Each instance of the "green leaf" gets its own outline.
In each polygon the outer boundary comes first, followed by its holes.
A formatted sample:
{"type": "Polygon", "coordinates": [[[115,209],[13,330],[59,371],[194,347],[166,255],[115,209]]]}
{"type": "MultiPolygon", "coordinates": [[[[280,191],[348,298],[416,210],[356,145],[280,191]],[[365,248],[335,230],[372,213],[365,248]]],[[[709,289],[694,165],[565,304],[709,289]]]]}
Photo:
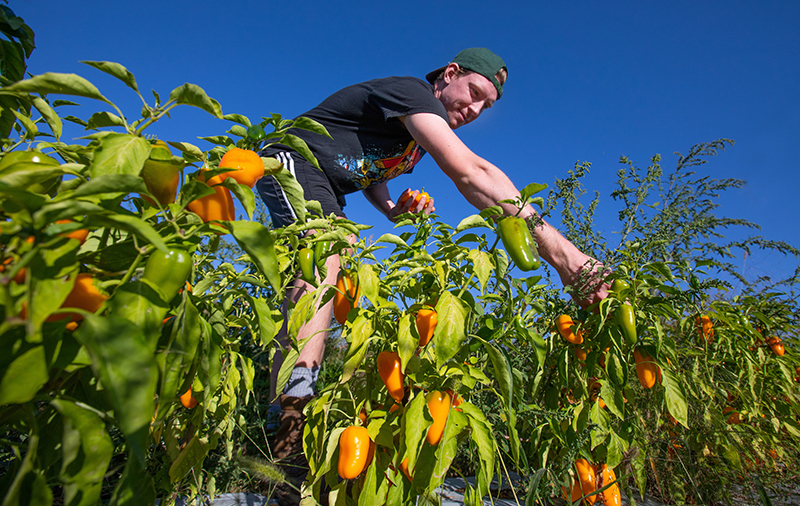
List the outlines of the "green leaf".
{"type": "Polygon", "coordinates": [[[295,365],[299,357],[299,351],[293,348],[283,352],[283,362],[281,365],[276,382],[276,392],[281,393],[285,387],[291,375],[295,365]]]}
{"type": "Polygon", "coordinates": [[[636,451],[634,451],[631,459],[631,463],[636,484],[639,490],[640,495],[644,496],[646,490],[647,480],[647,469],[646,465],[647,457],[645,446],[640,443],[642,442],[637,442],[636,447],[636,451]]]}
{"type": "Polygon", "coordinates": [[[112,298],[107,303],[108,311],[116,317],[125,319],[133,323],[140,328],[140,336],[152,354],[155,350],[163,320],[169,308],[169,301],[165,301],[158,287],[152,284],[147,279],[140,279],[117,287],[112,298]]]}
{"type": "Polygon", "coordinates": [[[198,137],[201,139],[216,145],[225,146],[234,146],[235,142],[229,137],[224,135],[217,135],[219,136],[202,137],[198,137]]]}
{"type": "Polygon", "coordinates": [[[32,259],[30,265],[31,271],[42,277],[33,281],[32,292],[29,296],[29,319],[28,324],[29,334],[34,334],[34,329],[38,330],[46,319],[62,305],[74,286],[78,267],[75,263],[75,245],[70,245],[68,242],[57,247],[39,251],[32,259]]]}
{"type": "Polygon", "coordinates": [[[449,292],[445,291],[441,295],[436,305],[438,320],[433,339],[438,365],[442,364],[459,352],[466,337],[465,324],[468,311],[461,301],[449,292]]]}
{"type": "Polygon", "coordinates": [[[615,432],[611,430],[609,440],[607,446],[607,450],[606,463],[609,468],[616,468],[621,463],[624,456],[628,449],[629,444],[615,432]]]}
{"type": "Polygon", "coordinates": [[[688,428],[688,408],[684,389],[678,378],[668,369],[662,367],[662,381],[665,391],[665,399],[667,408],[670,414],[682,425],[688,428]]]}
{"type": "Polygon", "coordinates": [[[174,101],[178,104],[183,104],[197,107],[222,120],[223,115],[220,104],[215,100],[207,96],[206,92],[199,86],[188,83],[172,90],[170,94],[170,101],[174,101]]]}
{"type": "Polygon", "coordinates": [[[492,228],[482,216],[477,214],[473,215],[463,218],[456,228],[455,232],[456,234],[468,229],[475,228],[479,227],[492,228]]]}
{"type": "Polygon", "coordinates": [[[102,61],[79,61],[90,66],[91,66],[120,80],[133,90],[138,92],[138,88],[133,74],[120,64],[114,62],[102,61]]]}
{"type": "Polygon", "coordinates": [[[222,185],[230,190],[237,198],[241,202],[249,220],[253,220],[253,215],[255,208],[255,195],[251,188],[245,185],[237,183],[231,176],[223,180],[222,185]]]}
{"type": "Polygon", "coordinates": [[[479,216],[485,219],[495,216],[503,216],[504,214],[503,208],[499,206],[491,206],[487,207],[480,211],[479,216]]]}
{"type": "Polygon", "coordinates": [[[530,197],[548,188],[548,185],[546,184],[531,183],[523,188],[520,193],[523,201],[527,200],[530,197]]]}
{"type": "Polygon", "coordinates": [[[320,123],[310,118],[304,117],[302,116],[295,119],[292,124],[292,128],[297,128],[309,131],[332,138],[326,128],[320,123]]]}
{"type": "Polygon", "coordinates": [[[196,146],[192,144],[184,142],[176,142],[168,141],[167,143],[171,146],[177,149],[190,158],[188,159],[202,160],[204,155],[202,150],[196,146]]]}
{"type": "Polygon", "coordinates": [[[166,251],[166,245],[161,237],[149,223],[135,216],[128,216],[114,213],[110,213],[100,216],[94,216],[93,220],[104,224],[109,227],[128,231],[141,237],[161,251],[166,251]]]}
{"type": "Polygon", "coordinates": [[[198,472],[200,472],[204,460],[210,449],[208,438],[195,436],[187,444],[169,468],[169,472],[170,482],[174,484],[181,480],[194,469],[198,472]]]}
{"type": "Polygon", "coordinates": [[[411,330],[416,328],[414,315],[410,313],[406,313],[400,319],[398,323],[398,352],[401,362],[401,372],[405,373],[405,369],[417,350],[419,342],[419,336],[411,330]]]}
{"type": "Polygon", "coordinates": [[[342,374],[339,383],[343,384],[349,381],[355,372],[360,366],[361,366],[369,346],[365,344],[357,347],[352,345],[349,347],[342,366],[342,374]]]}
{"type": "Polygon", "coordinates": [[[27,448],[24,459],[11,482],[10,476],[4,475],[5,482],[3,482],[5,495],[3,501],[3,506],[20,506],[24,505],[39,506],[51,506],[53,501],[52,492],[46,478],[41,470],[34,468],[40,436],[33,431],[26,442],[27,448]]]}
{"type": "Polygon", "coordinates": [[[620,358],[616,348],[613,348],[607,353],[606,362],[606,369],[609,379],[620,389],[626,385],[628,380],[628,369],[620,358]]]}
{"type": "Polygon", "coordinates": [[[494,376],[498,383],[498,387],[504,403],[505,408],[509,408],[513,406],[513,376],[510,361],[505,353],[490,343],[484,341],[484,347],[490,358],[494,371],[494,376]]]}
{"type": "MultiPolygon", "coordinates": [[[[27,115],[23,114],[16,110],[12,110],[13,115],[16,117],[18,122],[22,124],[26,131],[25,139],[29,140],[33,140],[38,132],[38,129],[36,125],[27,115]]],[[[0,91],[2,91],[1,87],[0,91]]]]}
{"type": "Polygon", "coordinates": [[[611,382],[605,381],[601,381],[600,399],[602,398],[611,413],[621,420],[625,418],[624,411],[625,402],[622,387],[615,387],[611,382]]]}
{"type": "Polygon", "coordinates": [[[318,161],[309,148],[305,141],[299,137],[290,134],[286,134],[281,141],[281,143],[296,151],[315,167],[321,170],[318,161]]]}
{"type": "Polygon", "coordinates": [[[250,257],[253,262],[268,280],[277,293],[281,293],[282,283],[272,233],[269,229],[259,223],[247,221],[230,221],[231,232],[240,246],[250,257]]]}
{"type": "Polygon", "coordinates": [[[457,436],[465,429],[468,424],[467,417],[461,412],[451,409],[449,413],[442,439],[436,447],[436,458],[432,461],[435,463],[431,478],[426,489],[428,492],[432,492],[444,483],[448,471],[456,455],[458,448],[458,441],[457,436]]]}
{"type": "Polygon", "coordinates": [[[53,132],[53,136],[57,139],[59,139],[62,133],[62,122],[51,106],[44,100],[38,96],[34,96],[32,101],[33,105],[39,112],[53,132]]]}
{"type": "Polygon", "coordinates": [[[110,437],[105,429],[105,424],[96,413],[64,399],[55,399],[51,403],[64,418],[64,428],[62,440],[62,450],[63,454],[60,478],[64,486],[64,503],[70,505],[93,505],[99,503],[104,476],[111,460],[114,447],[110,437]]]}
{"type": "Polygon", "coordinates": [[[262,162],[264,163],[265,169],[265,173],[273,174],[277,171],[282,167],[282,163],[275,158],[269,157],[261,157],[262,162]]]}
{"type": "Polygon", "coordinates": [[[434,422],[427,410],[427,406],[424,395],[418,394],[406,405],[401,422],[401,427],[406,455],[409,459],[409,469],[413,470],[416,465],[419,450],[421,446],[428,428],[434,422]]]}
{"type": "Polygon", "coordinates": [[[491,432],[491,427],[482,411],[468,402],[463,402],[459,407],[466,416],[471,430],[470,435],[471,439],[477,450],[477,455],[479,458],[479,465],[475,474],[475,495],[472,499],[472,504],[482,504],[482,499],[489,491],[489,487],[494,475],[495,444],[491,432]]]}
{"type": "Polygon", "coordinates": [[[406,242],[402,240],[399,236],[389,233],[385,233],[378,238],[375,242],[378,243],[385,243],[392,244],[403,247],[407,246],[406,242]]]}
{"type": "Polygon", "coordinates": [[[26,336],[24,328],[20,326],[13,330],[9,330],[0,335],[0,346],[5,351],[0,357],[0,405],[24,403],[32,400],[40,388],[47,382],[49,370],[47,356],[47,351],[41,342],[31,342],[26,336]]]}
{"type": "Polygon", "coordinates": [[[18,81],[24,78],[26,69],[24,50],[20,44],[7,40],[0,40],[0,58],[2,58],[3,67],[3,71],[2,75],[10,81],[18,81]]]}
{"type": "Polygon", "coordinates": [[[60,176],[64,174],[63,169],[57,166],[47,166],[43,167],[42,164],[31,162],[20,162],[13,165],[14,172],[5,171],[0,177],[0,183],[7,185],[8,187],[22,189],[44,194],[46,189],[52,185],[57,183],[60,176]],[[34,188],[30,188],[34,185],[38,186],[34,188]]]}
{"type": "Polygon", "coordinates": [[[496,267],[496,276],[499,281],[505,279],[510,263],[507,254],[504,250],[499,248],[495,248],[493,253],[496,267]]]}
{"type": "Polygon", "coordinates": [[[262,347],[266,347],[270,345],[277,334],[278,328],[272,317],[272,312],[267,302],[260,298],[248,297],[248,300],[256,315],[258,324],[257,333],[260,339],[260,343],[262,347]]]}
{"type": "Polygon", "coordinates": [[[355,371],[361,364],[368,348],[369,341],[374,331],[372,321],[364,316],[360,314],[353,322],[352,330],[349,335],[350,345],[345,356],[340,383],[343,384],[349,381],[355,371]]]}
{"type": "Polygon", "coordinates": [[[95,150],[89,169],[92,177],[110,174],[118,174],[139,175],[152,147],[149,142],[141,137],[129,134],[111,133],[98,141],[99,145],[95,150]]]}
{"type": "Polygon", "coordinates": [[[46,73],[40,75],[34,76],[29,79],[18,82],[0,89],[0,94],[5,94],[26,93],[47,95],[50,94],[57,94],[79,96],[99,100],[110,103],[107,98],[103,96],[95,86],[85,79],[75,74],[46,73]]]}
{"type": "Polygon", "coordinates": [[[483,293],[494,268],[493,259],[491,253],[474,249],[469,251],[468,256],[471,260],[473,272],[475,273],[481,286],[481,292],[483,293]]]}
{"type": "Polygon", "coordinates": [[[358,282],[362,293],[373,305],[377,305],[379,296],[380,281],[372,265],[364,263],[359,266],[358,275],[358,282]]]}
{"type": "Polygon", "coordinates": [[[151,505],[156,503],[156,495],[153,478],[138,459],[131,455],[127,458],[126,466],[109,502],[109,506],[142,506],[151,505]]]}
{"type": "Polygon", "coordinates": [[[304,191],[302,187],[290,172],[285,168],[283,168],[273,176],[277,180],[281,187],[297,217],[298,221],[304,222],[306,218],[306,213],[304,191]]]}
{"type": "Polygon", "coordinates": [[[158,376],[158,368],[151,351],[144,341],[139,327],[124,319],[112,316],[98,317],[87,313],[83,322],[73,334],[79,342],[85,346],[91,358],[93,370],[100,380],[112,406],[121,430],[128,440],[129,447],[136,457],[143,462],[145,458],[151,417],[153,413],[153,404],[158,376]]]}
{"type": "Polygon", "coordinates": [[[72,196],[76,198],[112,193],[120,193],[124,194],[131,193],[143,193],[148,191],[146,186],[142,178],[136,175],[128,174],[107,174],[93,178],[79,187],[72,196]]]}
{"type": "Polygon", "coordinates": [[[304,325],[310,321],[312,317],[316,314],[320,299],[323,293],[322,289],[305,292],[294,306],[289,317],[288,332],[292,339],[297,339],[300,331],[304,325]]]}
{"type": "Polygon", "coordinates": [[[229,114],[225,114],[222,119],[233,122],[238,123],[246,127],[250,127],[251,123],[248,117],[240,114],[234,113],[229,114]]]}
{"type": "Polygon", "coordinates": [[[160,378],[158,410],[152,426],[159,426],[173,407],[172,401],[179,395],[185,392],[191,384],[194,374],[190,372],[190,367],[198,365],[193,362],[200,344],[203,330],[198,310],[191,302],[187,296],[182,301],[178,311],[178,316],[169,321],[165,328],[171,330],[169,336],[169,345],[164,349],[158,351],[163,354],[157,357],[159,364],[163,363],[160,378]]]}
{"type": "Polygon", "coordinates": [[[105,111],[93,113],[87,123],[85,128],[86,130],[103,128],[108,127],[126,127],[124,120],[115,114],[105,111]]]}
{"type": "Polygon", "coordinates": [[[228,133],[232,135],[235,135],[242,138],[246,138],[247,136],[247,132],[246,128],[245,128],[240,125],[234,125],[225,133],[228,133]]]}

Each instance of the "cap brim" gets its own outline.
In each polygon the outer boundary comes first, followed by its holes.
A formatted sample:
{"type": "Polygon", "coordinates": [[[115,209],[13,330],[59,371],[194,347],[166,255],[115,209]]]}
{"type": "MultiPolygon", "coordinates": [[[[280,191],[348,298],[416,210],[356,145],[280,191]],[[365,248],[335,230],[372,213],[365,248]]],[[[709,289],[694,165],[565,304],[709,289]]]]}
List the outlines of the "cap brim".
{"type": "Polygon", "coordinates": [[[426,75],[426,79],[429,83],[433,84],[438,76],[446,69],[447,65],[445,65],[431,72],[430,72],[426,75]]]}

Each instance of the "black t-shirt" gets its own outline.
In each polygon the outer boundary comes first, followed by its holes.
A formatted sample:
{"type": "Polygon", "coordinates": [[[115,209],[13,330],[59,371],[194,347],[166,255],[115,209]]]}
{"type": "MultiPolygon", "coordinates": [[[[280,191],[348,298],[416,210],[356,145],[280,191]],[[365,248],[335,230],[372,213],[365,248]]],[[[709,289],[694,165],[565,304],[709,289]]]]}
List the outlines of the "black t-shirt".
{"type": "MultiPolygon", "coordinates": [[[[332,138],[302,130],[293,129],[291,133],[305,140],[329,179],[335,192],[340,195],[356,192],[409,172],[425,152],[415,141],[398,117],[418,113],[435,113],[447,121],[447,115],[444,105],[434,96],[432,84],[414,77],[388,77],[369,81],[347,87],[333,94],[316,107],[301,115],[315,120],[325,126],[332,138]]],[[[278,150],[273,146],[268,151],[278,150]]]]}

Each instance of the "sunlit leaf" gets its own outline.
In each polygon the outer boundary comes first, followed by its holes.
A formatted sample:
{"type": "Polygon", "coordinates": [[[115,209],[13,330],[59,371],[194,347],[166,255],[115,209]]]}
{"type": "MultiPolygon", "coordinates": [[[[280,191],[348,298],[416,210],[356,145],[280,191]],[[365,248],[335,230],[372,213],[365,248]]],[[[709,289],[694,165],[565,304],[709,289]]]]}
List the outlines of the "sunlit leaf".
{"type": "Polygon", "coordinates": [[[126,68],[120,64],[114,62],[102,61],[81,61],[81,62],[115,77],[120,80],[133,90],[138,92],[138,88],[133,74],[126,68]]]}
{"type": "Polygon", "coordinates": [[[220,119],[223,117],[220,103],[209,97],[203,89],[195,84],[185,83],[185,84],[173,90],[170,94],[170,101],[174,101],[179,104],[191,105],[199,108],[220,119]]]}

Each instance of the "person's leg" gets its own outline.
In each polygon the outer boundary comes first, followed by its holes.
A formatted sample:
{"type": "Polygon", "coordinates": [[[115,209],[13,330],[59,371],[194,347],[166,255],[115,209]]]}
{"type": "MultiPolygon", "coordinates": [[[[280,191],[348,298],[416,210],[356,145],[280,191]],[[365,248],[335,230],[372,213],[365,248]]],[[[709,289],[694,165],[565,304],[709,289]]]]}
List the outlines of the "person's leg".
{"type": "MultiPolygon", "coordinates": [[[[296,504],[300,499],[298,491],[305,478],[308,468],[303,451],[302,434],[305,421],[303,410],[315,393],[316,382],[324,355],[325,345],[332,320],[333,305],[332,300],[316,309],[311,319],[299,329],[298,335],[294,336],[302,347],[287,384],[282,392],[277,392],[278,375],[283,363],[284,354],[289,350],[288,321],[288,309],[299,301],[303,295],[316,288],[296,276],[292,284],[288,289],[282,307],[284,322],[275,339],[276,352],[271,363],[269,397],[271,404],[270,411],[279,411],[277,431],[271,445],[272,457],[278,461],[284,469],[289,482],[275,490],[280,504],[296,504]]],[[[326,216],[332,213],[345,217],[325,175],[297,155],[282,152],[274,155],[295,177],[304,189],[306,199],[319,201],[326,216]]],[[[296,218],[295,212],[279,184],[272,176],[266,176],[255,186],[270,211],[275,227],[290,225],[296,218]]],[[[317,278],[318,286],[326,284],[335,286],[340,266],[338,254],[327,256],[325,261],[327,274],[324,280],[317,278]]]]}
{"type": "MultiPolygon", "coordinates": [[[[316,310],[312,319],[300,328],[297,338],[303,346],[288,382],[282,394],[278,395],[276,391],[278,373],[281,367],[284,353],[288,346],[287,325],[286,317],[277,338],[279,348],[273,359],[270,386],[270,399],[275,399],[281,407],[280,424],[273,445],[273,457],[283,460],[302,453],[302,429],[304,421],[302,410],[315,393],[316,381],[324,355],[325,345],[332,319],[332,299],[316,310]]],[[[313,288],[310,284],[298,279],[291,290],[284,305],[284,316],[288,305],[288,301],[297,302],[302,295],[313,288]]],[[[321,282],[334,286],[339,269],[339,255],[332,255],[326,259],[327,277],[321,282]]]]}

